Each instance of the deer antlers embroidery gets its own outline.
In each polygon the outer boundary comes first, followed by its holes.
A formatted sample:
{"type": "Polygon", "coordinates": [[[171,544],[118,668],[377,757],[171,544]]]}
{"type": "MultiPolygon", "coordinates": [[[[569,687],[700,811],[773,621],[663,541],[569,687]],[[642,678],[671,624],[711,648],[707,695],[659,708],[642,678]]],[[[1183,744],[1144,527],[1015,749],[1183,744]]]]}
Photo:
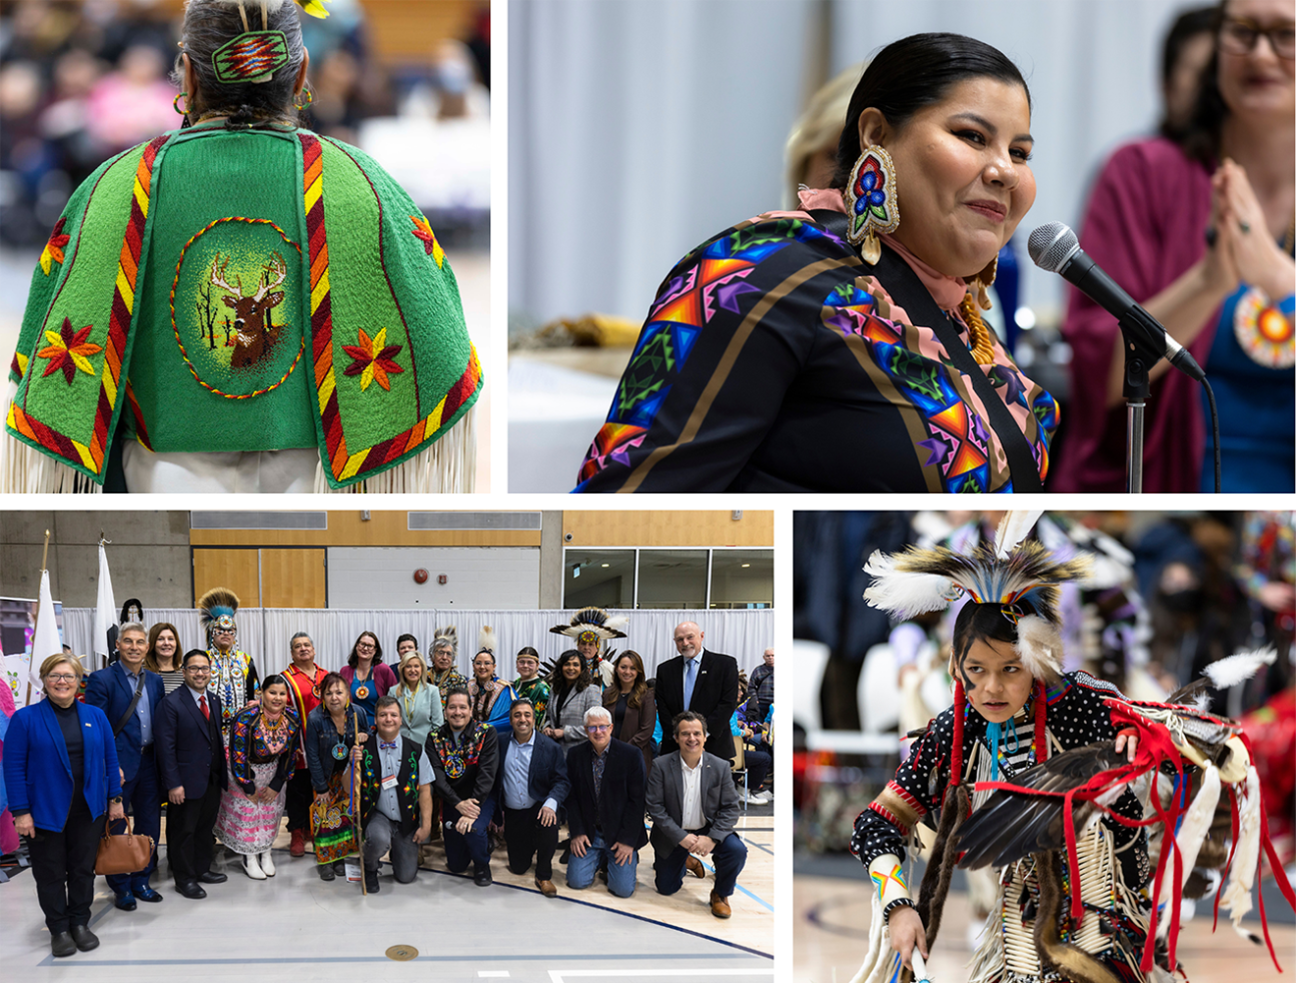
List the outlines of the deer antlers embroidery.
{"type": "Polygon", "coordinates": [[[230,364],[235,369],[252,367],[265,359],[281,334],[282,326],[273,324],[271,310],[284,301],[284,292],[274,290],[286,280],[287,268],[282,256],[276,251],[262,269],[256,292],[248,297],[244,295],[240,277],[235,276],[235,286],[228,284],[228,258],[222,263],[220,253],[213,261],[210,277],[213,285],[228,292],[222,299],[225,305],[234,310],[234,350],[230,364]]]}

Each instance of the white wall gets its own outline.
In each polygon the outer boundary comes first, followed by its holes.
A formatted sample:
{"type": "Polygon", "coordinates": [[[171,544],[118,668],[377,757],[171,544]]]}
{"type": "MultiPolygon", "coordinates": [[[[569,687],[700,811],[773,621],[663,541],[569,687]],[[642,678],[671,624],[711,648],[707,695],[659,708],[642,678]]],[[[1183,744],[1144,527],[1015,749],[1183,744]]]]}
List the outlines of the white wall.
{"type": "Polygon", "coordinates": [[[331,608],[384,610],[417,608],[534,609],[539,604],[540,548],[501,548],[497,547],[437,548],[330,547],[327,552],[328,576],[328,603],[331,608]],[[427,569],[430,579],[421,586],[413,581],[414,570],[427,569]],[[443,586],[436,583],[438,575],[445,574],[449,582],[443,586]]]}

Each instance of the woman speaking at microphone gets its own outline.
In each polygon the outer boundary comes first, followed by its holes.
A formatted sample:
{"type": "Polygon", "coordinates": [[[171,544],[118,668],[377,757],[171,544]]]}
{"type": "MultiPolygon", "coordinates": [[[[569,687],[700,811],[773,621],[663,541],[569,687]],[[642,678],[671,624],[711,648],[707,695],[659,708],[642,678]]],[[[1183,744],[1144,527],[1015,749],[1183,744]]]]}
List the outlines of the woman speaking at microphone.
{"type": "MultiPolygon", "coordinates": [[[[1291,0],[1225,0],[1216,11],[1214,56],[1205,70],[1192,122],[1177,143],[1162,137],[1127,145],[1113,154],[1095,185],[1080,240],[1086,252],[1173,335],[1204,368],[1218,400],[1223,492],[1292,492],[1296,468],[1293,314],[1293,238],[1296,136],[1294,85],[1296,7],[1291,0]]],[[[1090,492],[1125,490],[1126,415],[1122,400],[1121,334],[1114,318],[1085,296],[1073,290],[1064,332],[1073,352],[1068,434],[1053,490],[1090,492]]],[[[1213,491],[1213,444],[1202,386],[1161,362],[1150,372],[1153,384],[1145,412],[1144,492],[1213,491]]]]}
{"type": "Polygon", "coordinates": [[[831,187],[800,192],[801,211],[765,213],[709,239],[677,264],[660,286],[608,415],[580,467],[577,490],[593,492],[804,491],[833,492],[968,492],[1041,490],[1058,413],[1054,398],[1020,372],[981,318],[997,255],[1035,200],[1029,92],[1018,68],[997,49],[968,37],[944,33],[914,35],[884,47],[864,72],[849,103],[831,187]]]}

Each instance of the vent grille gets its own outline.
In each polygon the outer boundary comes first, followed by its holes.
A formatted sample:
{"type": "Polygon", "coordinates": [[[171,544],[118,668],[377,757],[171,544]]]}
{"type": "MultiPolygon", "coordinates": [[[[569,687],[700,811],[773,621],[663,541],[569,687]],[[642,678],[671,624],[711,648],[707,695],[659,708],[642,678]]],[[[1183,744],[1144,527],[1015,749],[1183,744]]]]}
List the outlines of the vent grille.
{"type": "Polygon", "coordinates": [[[251,511],[193,511],[191,515],[191,528],[197,530],[299,530],[326,531],[328,527],[328,513],[324,511],[294,512],[251,511]]]}
{"type": "Polygon", "coordinates": [[[532,512],[420,512],[410,511],[408,515],[408,531],[472,531],[495,530],[520,531],[542,531],[542,513],[538,511],[532,512]]]}

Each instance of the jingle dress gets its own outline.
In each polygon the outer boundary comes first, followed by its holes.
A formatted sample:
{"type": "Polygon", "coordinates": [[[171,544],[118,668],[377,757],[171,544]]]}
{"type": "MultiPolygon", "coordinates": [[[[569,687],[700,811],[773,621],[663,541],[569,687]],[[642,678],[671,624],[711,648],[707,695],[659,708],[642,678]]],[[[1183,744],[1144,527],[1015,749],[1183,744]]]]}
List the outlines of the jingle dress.
{"type": "Polygon", "coordinates": [[[234,718],[229,741],[229,788],[222,793],[215,829],[222,843],[239,855],[255,855],[268,851],[277,835],[285,807],[287,782],[293,777],[300,734],[300,719],[291,707],[286,707],[276,725],[269,725],[260,706],[243,708],[234,718]],[[255,793],[268,786],[277,793],[269,803],[263,803],[254,798],[255,793]]]}
{"type": "MultiPolygon", "coordinates": [[[[1296,357],[1293,325],[1294,295],[1272,299],[1267,309],[1257,301],[1258,295],[1243,283],[1216,312],[1200,311],[1207,325],[1187,348],[1204,369],[1216,395],[1220,417],[1223,491],[1292,491],[1296,469],[1296,386],[1292,370],[1296,357]]],[[[1172,142],[1159,138],[1123,146],[1109,159],[1092,192],[1080,234],[1086,253],[1137,301],[1145,301],[1166,288],[1205,254],[1204,231],[1210,219],[1211,169],[1186,157],[1172,142]]],[[[1121,492],[1125,490],[1126,408],[1123,402],[1108,408],[1105,385],[1119,330],[1114,318],[1086,296],[1072,288],[1063,333],[1072,350],[1072,389],[1067,450],[1058,463],[1056,490],[1072,492],[1121,492]]],[[[1203,386],[1173,369],[1152,383],[1145,418],[1144,492],[1214,492],[1208,413],[1203,386]]]]}
{"type": "MultiPolygon", "coordinates": [[[[1059,912],[1061,937],[1100,961],[1123,983],[1144,983],[1139,964],[1148,924],[1138,895],[1150,878],[1146,833],[1104,817],[1079,842],[1083,873],[1080,889],[1087,914],[1075,931],[1064,910],[1059,912]]],[[[950,776],[955,709],[951,706],[934,719],[885,789],[856,820],[850,850],[868,867],[876,858],[889,854],[904,860],[906,842],[915,823],[926,818],[934,827],[950,776]]],[[[1031,983],[1069,979],[1051,968],[1042,968],[1034,938],[1034,916],[1040,905],[1040,887],[1032,856],[1001,871],[998,909],[969,970],[969,980],[978,983],[1031,983]]],[[[1046,725],[1051,755],[1114,737],[1115,731],[1103,699],[1125,699],[1115,687],[1080,671],[1064,675],[1060,683],[1047,689],[1046,725]]],[[[985,719],[968,704],[964,723],[962,757],[966,781],[1011,780],[1036,761],[1033,733],[1034,695],[1015,719],[1016,748],[1011,739],[1000,745],[995,776],[985,719]]],[[[1143,819],[1143,804],[1129,788],[1111,806],[1112,811],[1133,819],[1143,819]]],[[[1056,861],[1056,871],[1069,895],[1069,874],[1064,855],[1056,861]]],[[[986,791],[972,793],[973,812],[991,794],[986,791]]],[[[904,877],[898,867],[891,876],[904,877]]]]}
{"type": "Polygon", "coordinates": [[[579,468],[577,492],[1003,492],[1037,490],[1048,473],[1050,440],[1058,423],[1058,405],[1049,393],[1023,375],[992,333],[993,361],[980,366],[969,351],[969,334],[958,308],[966,286],[900,254],[887,236],[879,264],[869,267],[845,238],[845,206],[839,192],[803,191],[803,211],[766,213],[716,235],[683,258],[660,285],[606,419],[579,468]]]}

